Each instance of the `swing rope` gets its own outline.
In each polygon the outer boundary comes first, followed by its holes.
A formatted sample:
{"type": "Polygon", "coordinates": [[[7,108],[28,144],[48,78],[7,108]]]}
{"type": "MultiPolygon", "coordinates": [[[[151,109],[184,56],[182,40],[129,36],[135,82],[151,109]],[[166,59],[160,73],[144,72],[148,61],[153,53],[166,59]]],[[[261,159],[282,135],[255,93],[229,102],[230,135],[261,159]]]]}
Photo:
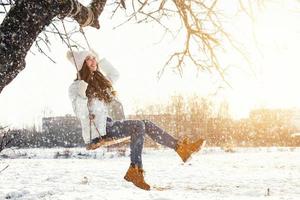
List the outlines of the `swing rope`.
{"type": "Polygon", "coordinates": [[[87,45],[90,51],[91,49],[91,48],[87,38],[84,31],[82,27],[79,28],[81,29],[79,29],[81,33],[84,37],[87,45]]]}
{"type": "MultiPolygon", "coordinates": [[[[75,57],[72,47],[70,43],[70,40],[67,32],[66,29],[63,19],[62,18],[62,23],[65,34],[67,41],[67,45],[71,52],[72,57],[75,64],[78,79],[81,80],[81,76],[80,75],[79,70],[75,57]]],[[[92,123],[94,124],[95,128],[99,135],[99,138],[102,139],[100,132],[97,127],[94,120],[90,118],[89,117],[90,121],[90,124],[89,122],[90,128],[90,144],[92,140],[91,138],[92,136],[92,123]]],[[[80,27],[80,31],[84,37],[86,42],[89,49],[90,51],[91,49],[91,48],[88,41],[84,31],[82,27],[80,27]]],[[[88,106],[90,102],[89,101],[88,99],[88,106]]]]}
{"type": "Polygon", "coordinates": [[[67,45],[71,52],[72,57],[75,64],[76,69],[77,73],[77,76],[80,81],[81,79],[78,66],[75,58],[74,53],[71,46],[69,37],[67,32],[66,29],[63,19],[62,20],[61,19],[62,23],[65,34],[67,41],[67,45]]]}

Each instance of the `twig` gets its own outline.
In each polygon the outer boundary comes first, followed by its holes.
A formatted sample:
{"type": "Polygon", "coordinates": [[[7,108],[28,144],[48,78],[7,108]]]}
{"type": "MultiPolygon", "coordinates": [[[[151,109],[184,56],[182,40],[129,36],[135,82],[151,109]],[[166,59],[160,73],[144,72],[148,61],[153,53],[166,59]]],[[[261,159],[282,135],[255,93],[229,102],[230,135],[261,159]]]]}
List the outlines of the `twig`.
{"type": "Polygon", "coordinates": [[[2,172],[10,166],[8,165],[0,171],[0,174],[2,172]]]}

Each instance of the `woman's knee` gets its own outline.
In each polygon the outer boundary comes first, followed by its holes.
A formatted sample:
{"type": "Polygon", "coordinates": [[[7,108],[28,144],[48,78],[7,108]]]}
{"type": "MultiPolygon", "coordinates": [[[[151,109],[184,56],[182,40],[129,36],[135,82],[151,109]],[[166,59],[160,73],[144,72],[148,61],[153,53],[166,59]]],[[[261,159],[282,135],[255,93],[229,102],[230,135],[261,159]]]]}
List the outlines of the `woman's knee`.
{"type": "Polygon", "coordinates": [[[129,128],[128,131],[137,133],[142,134],[144,134],[145,130],[145,123],[143,121],[139,120],[128,120],[127,123],[127,127],[129,128]]]}
{"type": "Polygon", "coordinates": [[[151,124],[153,123],[149,120],[145,119],[143,120],[141,120],[145,125],[150,124],[151,124]]]}
{"type": "Polygon", "coordinates": [[[148,120],[140,120],[143,121],[144,125],[145,125],[145,129],[147,130],[151,129],[155,126],[156,126],[152,121],[148,120]]]}

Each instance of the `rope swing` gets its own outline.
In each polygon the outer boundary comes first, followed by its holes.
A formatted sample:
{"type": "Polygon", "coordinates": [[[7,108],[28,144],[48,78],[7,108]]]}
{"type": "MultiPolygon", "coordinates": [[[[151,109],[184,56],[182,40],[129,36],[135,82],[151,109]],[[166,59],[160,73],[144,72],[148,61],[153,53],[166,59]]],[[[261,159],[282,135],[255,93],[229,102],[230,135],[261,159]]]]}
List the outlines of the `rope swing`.
{"type": "MultiPolygon", "coordinates": [[[[67,41],[67,45],[71,52],[72,57],[75,64],[76,69],[77,73],[78,80],[82,80],[81,79],[79,71],[79,68],[76,61],[74,53],[72,47],[70,43],[70,40],[68,35],[66,29],[63,19],[62,18],[62,23],[65,34],[67,41]]],[[[95,121],[90,118],[90,142],[92,141],[91,138],[92,132],[91,128],[92,130],[92,122],[95,127],[100,139],[102,138],[100,132],[97,127],[95,123],[95,121]]],[[[84,37],[87,45],[89,49],[90,51],[91,49],[91,48],[88,41],[84,31],[82,27],[80,27],[80,31],[81,33],[84,37]]]]}
{"type": "MultiPolygon", "coordinates": [[[[99,139],[103,141],[102,142],[98,144],[101,146],[105,146],[107,147],[112,145],[121,143],[126,142],[130,140],[130,137],[126,137],[117,139],[108,139],[110,138],[103,139],[103,138],[100,133],[100,132],[97,127],[94,120],[93,119],[89,117],[90,121],[89,126],[90,124],[90,142],[92,142],[92,138],[91,140],[92,134],[92,122],[96,130],[99,135],[99,139]]],[[[67,45],[71,53],[73,61],[74,61],[77,73],[77,76],[78,80],[82,80],[79,72],[79,68],[75,58],[74,52],[71,45],[69,36],[66,29],[63,19],[61,19],[63,27],[67,41],[67,45]]],[[[93,51],[87,38],[85,33],[83,29],[84,26],[80,26],[79,30],[80,32],[83,36],[88,47],[89,51],[93,51]]],[[[88,100],[88,104],[89,106],[89,102],[88,100]]],[[[88,21],[90,21],[89,19],[88,21]]]]}

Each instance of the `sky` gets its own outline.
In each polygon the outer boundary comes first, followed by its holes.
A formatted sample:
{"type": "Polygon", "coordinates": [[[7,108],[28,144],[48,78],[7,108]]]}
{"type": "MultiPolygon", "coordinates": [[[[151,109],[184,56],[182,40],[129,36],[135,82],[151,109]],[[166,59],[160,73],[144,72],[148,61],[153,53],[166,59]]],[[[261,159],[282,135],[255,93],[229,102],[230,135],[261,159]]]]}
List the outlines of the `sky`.
{"type": "MultiPolygon", "coordinates": [[[[185,67],[182,78],[170,68],[167,69],[160,80],[157,79],[157,74],[169,57],[174,49],[181,47],[179,43],[167,36],[161,41],[163,31],[155,24],[138,24],[130,23],[116,29],[112,29],[126,16],[121,11],[114,19],[109,19],[110,11],[105,11],[100,17],[101,30],[89,28],[84,29],[91,45],[102,57],[106,57],[120,72],[120,78],[115,87],[124,106],[125,114],[132,114],[138,108],[148,105],[167,102],[171,95],[180,94],[187,96],[194,94],[210,98],[217,103],[224,101],[228,101],[231,115],[235,118],[247,117],[250,110],[261,107],[276,108],[300,108],[299,78],[300,66],[299,55],[300,37],[300,3],[296,1],[276,0],[278,1],[269,1],[259,8],[255,7],[253,21],[244,14],[235,14],[235,5],[227,2],[219,6],[228,16],[225,27],[240,45],[249,62],[239,53],[227,43],[224,43],[224,50],[218,51],[219,61],[223,68],[228,68],[225,79],[230,83],[230,87],[220,81],[220,77],[215,73],[199,72],[192,66],[185,67]],[[218,90],[221,85],[223,89],[218,90]]],[[[55,64],[32,48],[33,53],[29,52],[26,58],[26,68],[0,93],[0,124],[12,127],[25,127],[33,124],[40,126],[42,117],[73,114],[71,103],[68,97],[68,88],[76,76],[76,69],[66,58],[67,49],[58,38],[52,40],[52,47],[49,55],[57,62],[55,64]]],[[[83,45],[84,37],[78,38],[83,45]]]]}

